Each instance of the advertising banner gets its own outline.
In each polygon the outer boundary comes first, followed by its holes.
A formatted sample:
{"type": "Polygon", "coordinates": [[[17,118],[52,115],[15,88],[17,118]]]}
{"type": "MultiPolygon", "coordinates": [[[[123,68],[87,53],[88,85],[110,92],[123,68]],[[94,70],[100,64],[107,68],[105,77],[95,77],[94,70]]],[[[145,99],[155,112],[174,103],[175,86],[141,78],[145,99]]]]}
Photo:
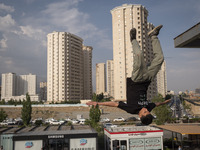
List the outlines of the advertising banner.
{"type": "Polygon", "coordinates": [[[161,137],[152,137],[150,138],[139,138],[129,139],[129,144],[130,150],[153,150],[151,149],[156,150],[161,150],[162,148],[161,137]]]}
{"type": "Polygon", "coordinates": [[[138,139],[137,138],[133,139],[129,139],[129,149],[132,150],[145,150],[144,147],[145,143],[143,142],[145,142],[143,138],[142,139],[138,139]]]}
{"type": "Polygon", "coordinates": [[[41,150],[42,146],[42,140],[31,140],[29,141],[15,141],[15,145],[14,150],[41,150]]]}
{"type": "Polygon", "coordinates": [[[70,150],[96,150],[96,138],[79,138],[77,139],[70,139],[70,150]]]}
{"type": "Polygon", "coordinates": [[[152,149],[150,150],[155,149],[159,149],[157,150],[162,149],[162,147],[161,138],[159,137],[152,138],[154,137],[150,138],[145,138],[145,149],[148,150],[152,149]]]}

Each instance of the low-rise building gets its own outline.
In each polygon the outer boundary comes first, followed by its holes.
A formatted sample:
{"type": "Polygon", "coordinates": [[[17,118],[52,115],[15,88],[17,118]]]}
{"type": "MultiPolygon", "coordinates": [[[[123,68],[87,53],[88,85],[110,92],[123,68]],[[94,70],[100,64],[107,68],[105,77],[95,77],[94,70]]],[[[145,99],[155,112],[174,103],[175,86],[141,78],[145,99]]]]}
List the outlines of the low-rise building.
{"type": "Polygon", "coordinates": [[[12,127],[2,130],[0,130],[1,134],[1,139],[0,144],[5,148],[3,149],[16,150],[27,150],[25,149],[30,148],[33,150],[42,150],[40,149],[56,150],[60,149],[67,150],[75,150],[79,149],[84,150],[89,150],[87,149],[96,150],[97,148],[97,133],[95,130],[88,126],[84,125],[76,125],[71,126],[62,125],[58,126],[43,126],[35,127],[37,126],[29,127],[12,127]]]}
{"type": "Polygon", "coordinates": [[[132,149],[141,150],[154,149],[163,150],[163,130],[154,127],[146,126],[121,126],[123,127],[105,128],[104,130],[105,150],[115,150],[119,149],[126,150],[134,150],[132,149]]]}

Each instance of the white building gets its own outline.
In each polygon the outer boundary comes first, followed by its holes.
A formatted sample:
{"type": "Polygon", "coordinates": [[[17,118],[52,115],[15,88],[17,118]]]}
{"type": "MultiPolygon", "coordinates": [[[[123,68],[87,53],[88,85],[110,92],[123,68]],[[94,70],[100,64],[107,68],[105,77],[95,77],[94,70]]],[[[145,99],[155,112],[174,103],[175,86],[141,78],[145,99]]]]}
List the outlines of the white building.
{"type": "MultiPolygon", "coordinates": [[[[84,93],[91,95],[91,90],[91,86],[87,86],[90,91],[87,92],[88,89],[84,89],[84,79],[91,80],[91,71],[84,77],[84,69],[85,64],[91,65],[91,58],[92,60],[91,53],[91,46],[90,48],[83,46],[83,39],[73,34],[66,32],[54,32],[47,35],[47,52],[48,50],[47,59],[47,101],[52,102],[52,101],[56,102],[65,101],[78,101],[84,98],[84,93]],[[88,62],[83,60],[88,57],[88,62]]],[[[91,69],[90,66],[87,66],[87,70],[91,69]]],[[[88,83],[91,84],[91,81],[88,83]]]]}
{"type": "Polygon", "coordinates": [[[96,94],[98,94],[105,93],[106,91],[106,76],[105,67],[105,63],[99,63],[97,64],[96,65],[96,94]]]}
{"type": "Polygon", "coordinates": [[[147,126],[126,126],[124,127],[105,128],[104,131],[104,140],[105,150],[114,150],[118,149],[125,150],[163,150],[163,130],[162,130],[158,128],[147,126]]]}
{"type": "Polygon", "coordinates": [[[6,101],[11,100],[9,99],[20,100],[26,99],[25,98],[26,93],[30,93],[29,94],[32,101],[37,101],[39,100],[39,96],[36,93],[36,75],[29,74],[27,75],[20,75],[18,76],[14,73],[4,73],[6,74],[2,74],[2,94],[1,99],[3,99],[6,101]]]}
{"type": "Polygon", "coordinates": [[[107,72],[106,70],[107,74],[106,76],[107,78],[107,92],[109,95],[110,96],[114,97],[114,67],[113,60],[107,60],[106,66],[108,66],[106,68],[107,72]]]}
{"type": "Polygon", "coordinates": [[[36,95],[36,75],[28,74],[30,75],[23,75],[17,76],[16,82],[17,81],[16,95],[26,95],[27,91],[30,95],[36,95]]]}
{"type": "Polygon", "coordinates": [[[164,98],[166,96],[167,92],[167,84],[166,69],[166,62],[164,61],[162,65],[160,70],[157,75],[157,87],[158,93],[162,95],[164,98]]]}
{"type": "MultiPolygon", "coordinates": [[[[136,28],[137,32],[137,36],[136,38],[141,48],[144,52],[144,57],[147,64],[151,61],[153,57],[153,53],[150,39],[147,35],[148,31],[153,27],[153,25],[148,23],[147,20],[148,12],[146,8],[144,6],[140,5],[129,5],[125,4],[123,5],[115,8],[111,10],[112,17],[113,39],[113,50],[114,72],[114,98],[117,100],[126,100],[126,79],[127,77],[131,77],[133,66],[133,55],[132,46],[130,40],[130,31],[132,28],[136,28]]],[[[157,94],[156,81],[155,79],[149,87],[148,92],[148,99],[150,99],[157,94]]]]}

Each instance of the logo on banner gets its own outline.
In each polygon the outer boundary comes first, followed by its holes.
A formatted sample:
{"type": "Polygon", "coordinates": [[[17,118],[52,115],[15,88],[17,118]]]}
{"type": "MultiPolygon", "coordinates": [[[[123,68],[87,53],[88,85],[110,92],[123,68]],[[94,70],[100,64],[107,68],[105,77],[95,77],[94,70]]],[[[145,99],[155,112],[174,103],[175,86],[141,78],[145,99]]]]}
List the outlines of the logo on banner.
{"type": "Polygon", "coordinates": [[[81,139],[80,141],[80,145],[84,145],[87,144],[87,140],[85,139],[81,139]]]}
{"type": "Polygon", "coordinates": [[[33,142],[26,142],[25,144],[26,148],[31,148],[33,146],[33,142]]]}

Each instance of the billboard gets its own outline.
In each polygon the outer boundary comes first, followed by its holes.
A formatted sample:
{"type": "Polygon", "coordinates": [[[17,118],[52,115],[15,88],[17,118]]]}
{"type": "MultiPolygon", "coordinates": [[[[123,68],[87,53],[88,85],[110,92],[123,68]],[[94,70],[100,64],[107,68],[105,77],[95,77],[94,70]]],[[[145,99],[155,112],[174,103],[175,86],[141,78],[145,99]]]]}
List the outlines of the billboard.
{"type": "Polygon", "coordinates": [[[129,139],[129,146],[130,150],[153,150],[151,149],[157,150],[161,150],[162,148],[162,144],[161,137],[153,137],[149,138],[135,138],[129,139]]]}
{"type": "Polygon", "coordinates": [[[29,140],[25,141],[15,141],[15,143],[14,150],[41,150],[42,146],[42,140],[33,140],[27,141],[29,140]]]}
{"type": "Polygon", "coordinates": [[[70,139],[70,150],[76,150],[80,149],[83,150],[88,150],[88,149],[92,150],[96,150],[96,138],[78,138],[76,139],[70,139]]]}

